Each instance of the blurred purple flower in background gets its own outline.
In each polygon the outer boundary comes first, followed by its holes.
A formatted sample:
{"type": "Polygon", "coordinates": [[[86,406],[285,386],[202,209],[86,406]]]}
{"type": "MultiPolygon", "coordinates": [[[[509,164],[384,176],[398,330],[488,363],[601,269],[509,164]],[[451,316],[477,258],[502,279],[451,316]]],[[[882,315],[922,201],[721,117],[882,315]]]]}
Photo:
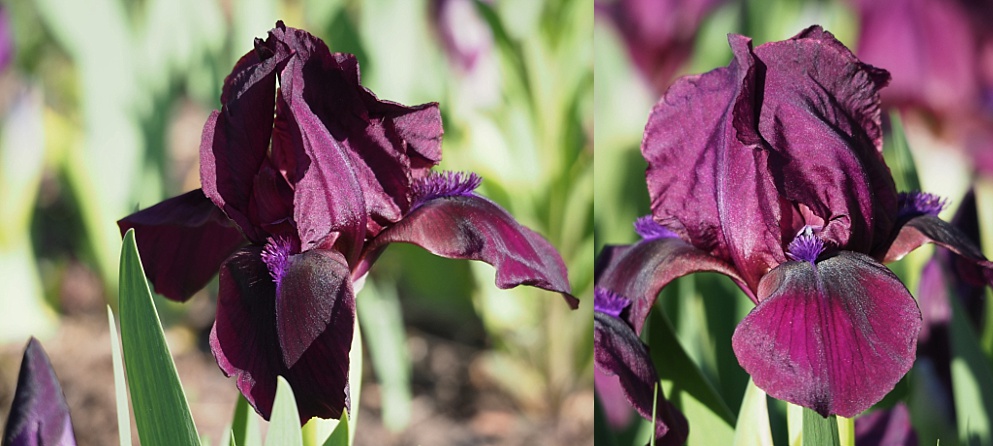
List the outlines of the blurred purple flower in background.
{"type": "Polygon", "coordinates": [[[0,4],[0,72],[5,71],[13,60],[15,47],[9,21],[9,15],[5,7],[0,4]]]}
{"type": "Polygon", "coordinates": [[[622,37],[632,62],[653,89],[659,93],[664,92],[673,79],[692,54],[694,41],[700,24],[708,13],[722,4],[725,0],[627,0],[605,1],[597,0],[595,4],[597,13],[609,19],[622,37]]]}
{"type": "Polygon", "coordinates": [[[285,27],[280,21],[265,41],[256,39],[255,50],[243,56],[225,82],[221,97],[222,108],[208,118],[201,141],[201,189],[173,198],[120,220],[121,232],[133,227],[147,273],[156,290],[174,300],[186,300],[220,270],[217,314],[209,344],[224,374],[237,377],[238,389],[264,418],[269,419],[275,393],[277,375],[284,376],[294,389],[302,422],[312,417],[337,418],[348,406],[348,354],[352,341],[355,313],[353,282],[361,279],[389,242],[413,243],[443,257],[484,261],[496,267],[496,285],[501,288],[529,285],[561,293],[574,309],[579,303],[571,294],[563,259],[544,238],[516,222],[505,210],[474,192],[481,179],[474,174],[431,172],[441,158],[442,122],[436,103],[410,107],[381,100],[359,84],[359,67],[353,55],[331,53],[322,41],[302,30],[285,27]]]}
{"type": "Polygon", "coordinates": [[[20,368],[17,385],[10,413],[5,425],[2,443],[5,446],[75,446],[76,442],[67,404],[63,392],[49,360],[39,341],[32,337],[26,346],[20,368]]]}
{"type": "Polygon", "coordinates": [[[944,202],[933,195],[918,193],[898,194],[882,155],[879,90],[890,80],[886,72],[861,62],[830,34],[816,25],[787,40],[752,48],[749,38],[735,35],[728,37],[734,56],[728,67],[677,80],[654,108],[646,128],[641,151],[648,162],[647,179],[653,216],[636,224],[643,241],[631,246],[606,248],[606,263],[597,286],[631,300],[622,317],[639,333],[662,288],[676,278],[697,271],[719,272],[731,278],[757,305],[738,326],[731,341],[740,364],[769,395],[812,409],[824,416],[835,414],[852,418],[883,398],[912,366],[922,317],[916,303],[901,281],[881,263],[894,261],[926,242],[938,243],[981,269],[985,283],[993,282],[993,266],[964,234],[936,217],[944,202]]]}
{"type": "Polygon", "coordinates": [[[876,410],[855,420],[855,444],[861,445],[892,446],[918,446],[918,439],[911,423],[909,410],[905,404],[901,402],[889,409],[876,410]]]}

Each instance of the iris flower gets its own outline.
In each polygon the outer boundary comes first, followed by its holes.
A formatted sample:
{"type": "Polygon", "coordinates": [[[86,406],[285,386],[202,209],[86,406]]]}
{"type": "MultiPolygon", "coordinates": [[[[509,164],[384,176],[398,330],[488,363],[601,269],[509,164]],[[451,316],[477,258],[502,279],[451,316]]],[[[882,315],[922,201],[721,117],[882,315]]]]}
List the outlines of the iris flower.
{"type": "Polygon", "coordinates": [[[484,261],[495,266],[497,287],[529,285],[561,293],[574,309],[579,302],[570,295],[565,265],[556,250],[542,237],[516,222],[504,209],[473,192],[482,180],[474,174],[430,171],[441,159],[442,125],[437,103],[410,107],[381,100],[359,84],[359,67],[353,55],[330,52],[323,42],[306,32],[277,23],[264,42],[257,38],[254,50],[241,58],[225,81],[221,97],[222,109],[211,114],[202,133],[200,171],[202,188],[165,201],[119,221],[122,232],[134,227],[147,275],[157,291],[174,300],[186,300],[220,270],[217,313],[209,344],[223,373],[237,377],[237,388],[266,420],[271,412],[278,375],[284,376],[294,389],[302,422],[312,417],[337,418],[348,405],[348,360],[355,318],[354,281],[360,280],[389,242],[413,243],[443,257],[484,261]]]}
{"type": "MultiPolygon", "coordinates": [[[[922,313],[904,285],[883,263],[896,260],[928,241],[939,244],[980,269],[985,283],[993,283],[993,266],[964,234],[936,216],[945,202],[934,195],[917,192],[898,194],[882,155],[879,90],[890,80],[887,72],[860,62],[843,44],[816,25],[787,40],[752,47],[750,39],[737,35],[728,36],[734,58],[727,67],[679,79],[652,109],[641,150],[648,163],[647,177],[652,213],[635,224],[643,240],[633,245],[607,248],[597,286],[629,301],[617,315],[639,333],[661,289],[678,277],[698,271],[718,272],[731,278],[757,306],[737,326],[731,342],[739,362],[758,386],[771,396],[812,409],[825,417],[831,414],[854,418],[888,393],[913,364],[922,313]]],[[[618,345],[596,342],[598,350],[618,345]]]]}
{"type": "Polygon", "coordinates": [[[19,372],[17,385],[10,413],[5,425],[2,442],[3,446],[38,446],[53,445],[67,446],[76,444],[68,406],[63,392],[49,360],[39,341],[32,337],[26,346],[19,372]]]}

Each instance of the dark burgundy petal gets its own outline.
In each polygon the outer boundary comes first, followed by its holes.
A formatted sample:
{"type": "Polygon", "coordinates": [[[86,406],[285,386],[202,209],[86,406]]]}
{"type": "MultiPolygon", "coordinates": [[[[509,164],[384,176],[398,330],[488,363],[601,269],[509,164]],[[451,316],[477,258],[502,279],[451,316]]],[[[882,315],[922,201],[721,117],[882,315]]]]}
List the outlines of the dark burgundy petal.
{"type": "Polygon", "coordinates": [[[984,283],[993,285],[993,263],[986,259],[983,254],[970,237],[954,226],[933,215],[921,215],[907,220],[899,230],[895,238],[883,255],[883,262],[891,262],[899,259],[925,243],[931,242],[939,245],[957,254],[965,264],[959,270],[965,279],[970,280],[973,285],[980,285],[984,283]]]}
{"type": "Polygon", "coordinates": [[[820,234],[826,242],[845,249],[868,253],[874,243],[889,236],[897,209],[897,195],[892,177],[882,158],[882,135],[878,92],[889,80],[886,72],[862,63],[829,33],[815,26],[788,40],[761,45],[753,51],[765,66],[759,129],[770,150],[769,166],[780,194],[791,202],[804,205],[826,223],[820,234]]]}
{"type": "Polygon", "coordinates": [[[268,152],[273,125],[274,100],[276,91],[276,72],[290,54],[284,51],[274,52],[257,41],[255,51],[250,52],[241,58],[225,81],[221,99],[222,105],[221,110],[212,113],[205,124],[200,147],[200,169],[201,183],[205,194],[234,221],[240,226],[250,240],[257,243],[263,242],[265,237],[251,223],[249,217],[249,205],[253,192],[253,180],[268,152]]]}
{"type": "Polygon", "coordinates": [[[600,270],[596,286],[629,298],[634,302],[628,310],[627,319],[636,330],[640,332],[661,290],[672,281],[687,274],[704,271],[717,272],[731,277],[746,293],[751,293],[733,268],[725,262],[698,249],[678,238],[660,238],[644,240],[622,251],[614,247],[605,248],[605,254],[601,254],[601,259],[607,254],[610,260],[599,260],[600,270]]]}
{"type": "Polygon", "coordinates": [[[173,300],[185,301],[209,282],[225,259],[240,246],[245,244],[245,238],[231,220],[230,220],[198,189],[169,199],[119,220],[118,225],[123,234],[134,227],[137,245],[145,268],[145,273],[157,292],[173,300]]]}
{"type": "Polygon", "coordinates": [[[657,445],[682,445],[686,440],[689,429],[686,419],[674,406],[666,400],[658,382],[659,378],[648,353],[648,349],[629,326],[619,319],[595,311],[594,318],[595,365],[600,372],[610,375],[616,375],[629,402],[645,419],[652,420],[657,391],[657,403],[655,413],[655,436],[657,445]]]}
{"type": "Polygon", "coordinates": [[[701,249],[736,266],[745,282],[753,289],[766,271],[786,260],[780,228],[780,202],[767,167],[768,151],[764,150],[755,120],[761,100],[761,88],[758,84],[758,70],[749,39],[732,34],[728,39],[735,57],[728,66],[701,75],[684,77],[673,84],[653,109],[647,125],[641,150],[648,163],[647,180],[655,220],[701,249]]]}
{"type": "Polygon", "coordinates": [[[265,419],[269,419],[276,390],[276,376],[284,376],[294,389],[301,421],[314,417],[337,418],[347,403],[347,385],[348,357],[354,326],[354,300],[350,297],[336,300],[330,316],[331,322],[290,369],[285,366],[277,326],[276,286],[260,256],[262,247],[251,246],[235,252],[221,268],[216,321],[210,335],[210,345],[219,366],[226,375],[236,377],[239,390],[265,419]]]}
{"type": "Polygon", "coordinates": [[[295,238],[296,233],[293,221],[293,190],[281,173],[275,169],[270,160],[266,159],[262,163],[253,183],[253,192],[249,206],[249,218],[253,225],[272,235],[295,238]]]}
{"type": "Polygon", "coordinates": [[[892,408],[877,410],[855,419],[855,444],[870,446],[874,445],[885,446],[918,446],[918,440],[917,435],[912,426],[909,411],[904,403],[900,402],[892,408]]]}
{"type": "Polygon", "coordinates": [[[44,446],[48,445],[71,446],[76,445],[69,409],[60,385],[49,360],[40,343],[33,336],[26,346],[21,365],[13,401],[4,431],[2,445],[7,446],[44,446]]]}
{"type": "Polygon", "coordinates": [[[732,339],[732,345],[740,363],[757,385],[773,397],[813,409],[825,417],[834,414],[851,418],[867,409],[884,397],[913,365],[921,322],[921,314],[912,296],[893,273],[867,255],[848,251],[841,251],[814,264],[807,262],[788,262],[771,271],[759,285],[759,304],[737,327],[732,339]]]}
{"type": "MultiPolygon", "coordinates": [[[[287,268],[277,287],[276,308],[277,328],[285,365],[291,369],[316,339],[328,329],[329,324],[339,325],[345,321],[332,320],[333,315],[342,316],[341,306],[348,305],[354,301],[349,269],[343,256],[336,251],[322,250],[311,250],[290,257],[287,268]]],[[[349,344],[344,345],[346,355],[349,344]]]]}
{"type": "MultiPolygon", "coordinates": [[[[292,167],[285,175],[294,189],[294,218],[303,250],[329,248],[336,244],[350,262],[357,260],[365,236],[367,213],[356,166],[340,142],[335,139],[304,99],[304,91],[312,85],[306,83],[305,72],[321,69],[322,59],[310,55],[317,47],[327,51],[322,42],[307,34],[311,40],[292,40],[298,45],[281,76],[280,100],[286,102],[276,110],[282,113],[276,120],[288,120],[281,128],[287,129],[289,143],[273,147],[273,158],[281,170],[292,167]],[[293,160],[292,166],[285,160],[293,160]]],[[[290,34],[306,33],[299,30],[289,29],[290,34]]]]}
{"type": "Polygon", "coordinates": [[[527,285],[561,293],[572,308],[578,308],[578,300],[571,295],[566,268],[560,255],[550,243],[538,234],[520,224],[502,208],[487,199],[473,195],[460,195],[430,200],[424,203],[399,222],[385,230],[366,247],[364,265],[359,267],[358,272],[366,269],[381,249],[390,243],[398,242],[415,244],[437,255],[448,258],[480,260],[494,266],[496,270],[496,285],[503,289],[527,285]]]}

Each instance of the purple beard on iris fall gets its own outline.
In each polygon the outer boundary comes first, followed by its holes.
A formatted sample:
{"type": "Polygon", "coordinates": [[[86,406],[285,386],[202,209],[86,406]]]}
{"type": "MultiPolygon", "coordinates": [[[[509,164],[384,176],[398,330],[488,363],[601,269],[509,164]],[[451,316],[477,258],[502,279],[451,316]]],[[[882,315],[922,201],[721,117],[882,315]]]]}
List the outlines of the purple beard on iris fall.
{"type": "Polygon", "coordinates": [[[501,288],[528,285],[560,293],[574,309],[579,303],[570,293],[565,265],[557,251],[543,237],[516,222],[503,208],[474,192],[482,180],[474,173],[432,172],[441,157],[442,122],[437,103],[410,107],[379,99],[360,84],[358,63],[353,55],[330,52],[322,41],[302,30],[286,27],[279,21],[266,40],[256,39],[255,49],[241,58],[225,81],[221,96],[222,107],[208,118],[201,141],[201,188],[170,199],[118,221],[122,234],[132,227],[148,278],[158,292],[171,299],[186,301],[219,271],[217,316],[210,336],[211,349],[223,373],[236,379],[239,390],[266,420],[271,412],[278,376],[283,376],[293,388],[302,422],[312,417],[337,418],[349,407],[348,370],[355,315],[353,282],[363,277],[389,243],[411,243],[442,257],[483,261],[496,267],[496,285],[501,288]]]}

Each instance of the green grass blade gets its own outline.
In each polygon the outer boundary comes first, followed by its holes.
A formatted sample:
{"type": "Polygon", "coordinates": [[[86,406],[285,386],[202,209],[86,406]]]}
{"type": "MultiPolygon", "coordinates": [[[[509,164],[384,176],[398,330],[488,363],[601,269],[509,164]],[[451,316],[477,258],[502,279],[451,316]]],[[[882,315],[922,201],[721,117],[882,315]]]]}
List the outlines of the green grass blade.
{"type": "Polygon", "coordinates": [[[259,418],[248,402],[240,393],[235,408],[233,416],[231,429],[232,439],[237,445],[244,446],[261,446],[262,442],[259,423],[259,418]]]}
{"type": "Polygon", "coordinates": [[[173,446],[200,445],[200,440],[170,352],[166,343],[161,324],[142,267],[135,240],[134,231],[130,229],[124,237],[120,263],[120,296],[119,309],[124,362],[140,441],[145,446],[164,445],[173,446]]]}
{"type": "Polygon", "coordinates": [[[951,373],[954,401],[958,423],[958,431],[962,445],[986,445],[993,444],[993,435],[991,435],[991,416],[993,416],[993,388],[988,384],[993,383],[993,374],[989,359],[983,352],[978,340],[963,313],[963,309],[957,299],[951,298],[953,312],[951,328],[952,346],[952,354],[951,373]]]}
{"type": "Polygon", "coordinates": [[[838,430],[838,426],[835,414],[825,418],[808,408],[803,408],[803,425],[802,442],[803,446],[840,446],[840,439],[838,430]]]}
{"type": "Polygon", "coordinates": [[[292,389],[288,382],[280,375],[277,379],[277,389],[268,431],[265,440],[265,446],[291,446],[302,445],[303,439],[299,414],[292,389]]]}
{"type": "Polygon", "coordinates": [[[342,412],[342,416],[339,422],[335,428],[324,443],[324,446],[349,446],[349,423],[347,410],[342,412]]]}
{"type": "Polygon", "coordinates": [[[914,159],[909,146],[899,113],[895,111],[889,114],[891,126],[891,133],[884,140],[883,154],[887,164],[890,168],[899,191],[914,191],[921,190],[919,177],[914,159]]]}
{"type": "Polygon", "coordinates": [[[773,446],[772,434],[770,425],[766,393],[757,387],[752,380],[749,380],[740,408],[735,429],[734,446],[750,446],[754,445],[773,446]]]}
{"type": "Polygon", "coordinates": [[[129,407],[127,396],[127,388],[123,363],[121,355],[121,348],[115,319],[112,310],[108,304],[107,309],[110,330],[110,334],[112,354],[112,361],[114,373],[115,391],[119,438],[121,446],[131,446],[132,444],[130,424],[129,407]]]}
{"type": "Polygon", "coordinates": [[[370,281],[365,284],[361,298],[356,300],[358,316],[364,326],[368,327],[365,340],[374,370],[381,385],[381,394],[383,410],[383,422],[386,428],[395,433],[408,426],[411,416],[410,361],[407,354],[406,335],[402,318],[399,299],[395,287],[392,283],[383,283],[375,284],[370,281]]]}

